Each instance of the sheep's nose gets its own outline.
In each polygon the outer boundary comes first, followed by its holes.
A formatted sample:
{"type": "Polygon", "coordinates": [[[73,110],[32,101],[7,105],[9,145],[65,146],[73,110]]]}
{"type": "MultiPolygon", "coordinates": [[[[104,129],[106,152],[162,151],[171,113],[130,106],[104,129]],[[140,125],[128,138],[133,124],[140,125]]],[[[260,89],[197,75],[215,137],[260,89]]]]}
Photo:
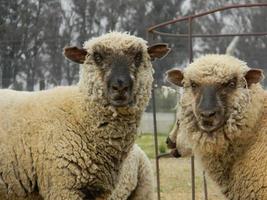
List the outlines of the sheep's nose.
{"type": "Polygon", "coordinates": [[[127,92],[129,88],[129,83],[126,82],[120,79],[116,80],[118,81],[113,82],[113,84],[111,86],[112,90],[118,92],[127,92]]]}
{"type": "Polygon", "coordinates": [[[204,110],[200,111],[200,116],[204,118],[211,118],[215,116],[217,112],[216,110],[204,110]]]}

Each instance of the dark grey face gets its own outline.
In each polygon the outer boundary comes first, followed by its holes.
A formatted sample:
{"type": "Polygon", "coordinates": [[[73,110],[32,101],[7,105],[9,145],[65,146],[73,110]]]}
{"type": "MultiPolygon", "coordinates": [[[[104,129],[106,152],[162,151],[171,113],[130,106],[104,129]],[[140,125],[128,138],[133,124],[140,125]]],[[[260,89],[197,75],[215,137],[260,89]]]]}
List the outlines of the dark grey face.
{"type": "Polygon", "coordinates": [[[133,102],[133,94],[132,94],[134,78],[130,73],[130,69],[131,63],[129,59],[125,56],[117,56],[119,57],[115,58],[110,67],[111,67],[109,75],[106,77],[109,101],[112,105],[117,107],[131,105],[133,102]]]}
{"type": "Polygon", "coordinates": [[[199,85],[195,83],[191,83],[192,91],[195,97],[195,114],[198,124],[199,128],[207,132],[211,132],[216,130],[222,126],[225,122],[227,117],[225,113],[226,113],[227,103],[230,95],[236,88],[236,77],[223,84],[222,84],[199,85]]]}
{"type": "MultiPolygon", "coordinates": [[[[171,51],[167,44],[160,43],[150,46],[145,50],[142,41],[139,46],[136,41],[126,49],[123,44],[122,49],[113,49],[108,47],[111,42],[111,46],[116,45],[119,47],[121,46],[115,42],[119,39],[116,36],[114,41],[112,41],[112,35],[107,41],[107,43],[103,41],[93,46],[88,54],[88,50],[75,47],[68,47],[64,48],[64,55],[69,59],[77,63],[82,64],[87,64],[97,66],[99,70],[101,78],[105,85],[104,91],[109,104],[117,107],[130,106],[134,104],[135,98],[133,91],[134,84],[136,80],[137,73],[142,62],[144,56],[148,59],[153,60],[157,58],[161,58],[167,55],[171,51]]],[[[133,41],[127,39],[125,45],[129,42],[130,45],[133,41]]],[[[122,41],[124,41],[124,36],[122,36],[122,41]]],[[[139,75],[140,76],[144,75],[141,72],[139,75]]]]}
{"type": "Polygon", "coordinates": [[[139,66],[141,65],[142,59],[142,52],[139,50],[119,54],[115,54],[110,51],[109,53],[100,50],[96,50],[93,55],[92,55],[96,65],[98,66],[102,74],[103,80],[106,86],[106,96],[110,105],[117,107],[129,106],[133,105],[134,101],[133,88],[139,66]]]}

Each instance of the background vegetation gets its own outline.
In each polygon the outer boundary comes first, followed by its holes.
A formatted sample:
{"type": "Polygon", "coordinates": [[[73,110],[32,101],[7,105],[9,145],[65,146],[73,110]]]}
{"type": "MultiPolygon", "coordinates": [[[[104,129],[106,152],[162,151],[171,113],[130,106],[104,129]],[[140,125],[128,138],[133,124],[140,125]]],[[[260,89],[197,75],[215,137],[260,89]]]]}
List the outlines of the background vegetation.
{"type": "MultiPolygon", "coordinates": [[[[0,0],[0,87],[21,90],[38,90],[40,82],[48,88],[58,85],[70,85],[76,83],[78,79],[78,65],[70,62],[63,58],[62,49],[68,45],[75,45],[82,46],[84,41],[112,30],[123,31],[145,38],[147,28],[158,23],[181,16],[188,15],[231,4],[242,3],[255,3],[261,1],[251,0],[220,0],[216,1],[186,0],[172,0],[166,1],[156,0],[35,0],[0,0]]],[[[266,8],[252,8],[250,9],[230,10],[204,17],[194,21],[193,28],[194,33],[220,33],[259,32],[267,30],[267,15],[266,8]]],[[[155,37],[153,41],[168,42],[173,50],[171,54],[163,60],[155,63],[155,74],[156,82],[159,87],[164,83],[163,75],[166,70],[175,66],[185,67],[188,62],[187,51],[187,39],[179,39],[167,37],[155,37]]],[[[251,66],[267,69],[267,53],[266,49],[267,37],[245,37],[240,40],[234,53],[238,57],[247,61],[251,66]]],[[[194,40],[194,56],[198,56],[207,53],[224,53],[232,38],[199,38],[194,40]]],[[[187,25],[182,23],[162,29],[162,31],[177,33],[187,33],[187,25]]]]}

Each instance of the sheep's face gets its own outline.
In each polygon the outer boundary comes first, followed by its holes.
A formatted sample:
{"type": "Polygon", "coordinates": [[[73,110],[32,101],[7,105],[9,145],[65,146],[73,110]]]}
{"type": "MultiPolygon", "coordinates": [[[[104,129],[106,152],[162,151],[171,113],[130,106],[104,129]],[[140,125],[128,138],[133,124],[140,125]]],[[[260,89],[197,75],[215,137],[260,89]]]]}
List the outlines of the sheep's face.
{"type": "Polygon", "coordinates": [[[113,51],[106,48],[104,48],[97,44],[94,48],[91,58],[99,69],[101,73],[102,82],[104,83],[105,91],[105,95],[109,102],[112,106],[119,107],[126,106],[134,104],[135,98],[133,92],[133,88],[135,80],[136,81],[139,68],[141,66],[143,58],[143,53],[141,48],[137,48],[133,49],[129,52],[111,52],[113,51]]]}
{"type": "Polygon", "coordinates": [[[157,44],[150,47],[146,46],[145,41],[140,38],[121,33],[110,33],[100,37],[92,39],[85,43],[84,48],[86,49],[79,49],[75,47],[65,48],[65,56],[73,61],[83,64],[81,80],[83,82],[80,85],[89,95],[94,97],[96,101],[105,101],[105,103],[114,107],[127,107],[141,104],[140,103],[140,97],[146,100],[146,96],[149,96],[152,82],[152,71],[151,60],[155,58],[161,58],[169,52],[169,49],[166,44],[157,44]]]}
{"type": "Polygon", "coordinates": [[[184,88],[184,93],[180,101],[188,101],[183,103],[183,105],[187,104],[190,109],[196,124],[201,132],[204,132],[211,136],[219,129],[225,125],[231,123],[228,121],[233,121],[233,117],[239,117],[235,114],[242,114],[239,112],[245,112],[245,110],[238,108],[239,104],[249,102],[248,95],[248,91],[251,85],[259,82],[262,77],[262,71],[257,69],[248,69],[243,62],[228,56],[223,57],[218,55],[213,57],[211,56],[206,59],[200,59],[186,68],[184,72],[178,69],[174,69],[167,72],[168,78],[169,81],[184,88]],[[227,63],[227,59],[233,61],[227,63]],[[241,99],[246,97],[246,101],[241,99]]]}
{"type": "Polygon", "coordinates": [[[193,97],[192,108],[199,128],[206,132],[211,132],[216,130],[224,125],[227,117],[226,112],[227,105],[230,99],[231,99],[231,95],[235,92],[237,85],[237,78],[235,77],[229,80],[225,80],[225,82],[221,83],[211,83],[203,84],[190,79],[190,83],[185,87],[188,87],[193,97]]]}

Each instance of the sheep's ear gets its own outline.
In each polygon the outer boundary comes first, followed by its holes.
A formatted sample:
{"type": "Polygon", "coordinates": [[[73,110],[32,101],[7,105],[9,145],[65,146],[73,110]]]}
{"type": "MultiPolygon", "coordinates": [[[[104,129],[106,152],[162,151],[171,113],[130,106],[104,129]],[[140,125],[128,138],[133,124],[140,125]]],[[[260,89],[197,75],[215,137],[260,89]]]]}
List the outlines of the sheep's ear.
{"type": "Polygon", "coordinates": [[[264,77],[263,72],[261,69],[251,69],[246,73],[245,78],[249,87],[251,84],[255,84],[261,81],[263,78],[264,77]]]}
{"type": "Polygon", "coordinates": [[[66,57],[72,61],[80,64],[84,63],[86,54],[87,54],[87,51],[86,50],[75,47],[65,47],[64,49],[64,53],[65,57],[66,57]]]}
{"type": "Polygon", "coordinates": [[[170,51],[171,50],[168,46],[168,44],[164,43],[160,43],[153,45],[149,47],[148,48],[148,52],[151,58],[151,60],[154,60],[156,58],[162,58],[167,55],[170,51]]]}
{"type": "Polygon", "coordinates": [[[167,81],[181,87],[183,86],[182,81],[184,77],[183,74],[182,70],[177,68],[173,68],[175,69],[168,70],[166,73],[166,77],[167,81]]]}

